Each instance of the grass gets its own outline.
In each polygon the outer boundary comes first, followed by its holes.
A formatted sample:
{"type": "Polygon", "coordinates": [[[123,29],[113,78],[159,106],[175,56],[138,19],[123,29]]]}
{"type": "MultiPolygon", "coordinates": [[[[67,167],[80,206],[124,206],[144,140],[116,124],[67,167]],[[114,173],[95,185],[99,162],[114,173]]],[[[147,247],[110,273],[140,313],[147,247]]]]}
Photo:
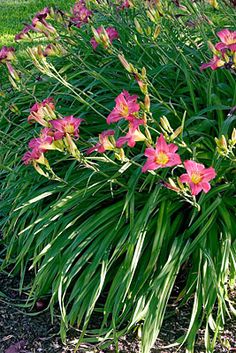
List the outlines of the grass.
{"type": "Polygon", "coordinates": [[[23,23],[28,23],[34,14],[38,11],[47,6],[55,6],[61,9],[68,10],[75,2],[75,0],[66,0],[68,1],[60,0],[1,0],[0,5],[0,23],[2,24],[0,27],[0,46],[5,45],[12,45],[14,42],[14,38],[15,34],[19,32],[23,27],[23,23]]]}

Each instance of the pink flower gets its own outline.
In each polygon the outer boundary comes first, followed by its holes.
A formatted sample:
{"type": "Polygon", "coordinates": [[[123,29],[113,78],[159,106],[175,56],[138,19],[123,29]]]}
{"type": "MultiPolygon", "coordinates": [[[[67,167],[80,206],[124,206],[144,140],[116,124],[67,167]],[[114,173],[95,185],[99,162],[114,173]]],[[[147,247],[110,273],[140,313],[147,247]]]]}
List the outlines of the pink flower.
{"type": "Polygon", "coordinates": [[[34,149],[31,151],[27,151],[24,155],[22,159],[23,163],[26,165],[27,165],[33,162],[34,161],[35,161],[39,160],[42,155],[42,151],[41,153],[38,149],[34,149]]]}
{"type": "Polygon", "coordinates": [[[0,63],[4,63],[9,62],[13,60],[14,60],[15,56],[14,54],[15,50],[13,47],[9,47],[3,46],[0,51],[0,63]]]}
{"type": "Polygon", "coordinates": [[[225,62],[220,58],[218,56],[214,55],[213,59],[210,62],[202,64],[200,68],[201,72],[202,71],[205,69],[210,67],[213,70],[215,70],[219,68],[220,67],[224,66],[225,62]]]}
{"type": "Polygon", "coordinates": [[[52,145],[54,138],[51,136],[45,135],[47,134],[43,134],[38,138],[33,138],[29,143],[29,148],[31,148],[31,149],[42,153],[46,152],[51,149],[54,149],[52,145]]]}
{"type": "Polygon", "coordinates": [[[156,149],[152,148],[147,148],[145,151],[145,156],[148,158],[142,169],[144,173],[149,170],[155,170],[161,168],[170,167],[175,166],[181,164],[181,160],[179,154],[175,153],[178,149],[178,147],[174,144],[167,144],[162,134],[161,134],[157,141],[156,145],[156,149]]]}
{"type": "Polygon", "coordinates": [[[88,10],[86,6],[84,1],[79,1],[74,5],[73,12],[74,16],[72,18],[71,16],[71,20],[79,29],[83,24],[87,23],[92,14],[93,14],[92,11],[88,10]]]}
{"type": "Polygon", "coordinates": [[[107,118],[107,123],[110,124],[118,121],[122,119],[123,118],[129,121],[131,121],[136,118],[134,114],[138,112],[140,108],[139,104],[137,102],[137,95],[135,95],[131,96],[128,92],[124,90],[115,100],[116,104],[115,108],[114,108],[107,118]]]}
{"type": "Polygon", "coordinates": [[[50,125],[49,124],[48,120],[54,118],[55,116],[54,112],[55,108],[54,102],[53,98],[47,98],[40,103],[36,103],[31,107],[30,111],[30,115],[28,117],[28,122],[35,121],[42,125],[43,126],[47,127],[50,125]]]}
{"type": "Polygon", "coordinates": [[[52,120],[50,122],[53,128],[56,130],[54,136],[55,140],[61,139],[66,136],[66,134],[72,135],[76,137],[79,137],[79,129],[78,129],[83,119],[79,118],[74,118],[74,116],[72,114],[71,116],[63,117],[65,118],[52,120]]]}
{"type": "MultiPolygon", "coordinates": [[[[97,27],[96,33],[99,38],[99,39],[106,49],[109,45],[111,45],[113,41],[114,40],[120,38],[118,33],[114,27],[109,27],[106,29],[102,28],[104,27],[99,27],[98,29],[97,27]]],[[[96,49],[99,44],[99,43],[95,37],[93,37],[90,41],[91,44],[94,50],[96,49]]]]}
{"type": "Polygon", "coordinates": [[[225,51],[223,50],[228,49],[235,53],[236,49],[236,31],[231,31],[227,29],[224,29],[217,33],[218,36],[221,40],[221,42],[220,42],[215,45],[216,50],[221,51],[225,51]]]}
{"type": "Polygon", "coordinates": [[[87,154],[91,154],[92,152],[96,151],[100,153],[104,153],[107,150],[113,150],[115,146],[114,147],[114,143],[110,140],[109,136],[114,136],[114,130],[106,130],[99,135],[99,141],[94,147],[90,148],[86,151],[87,154]]]}
{"type": "Polygon", "coordinates": [[[29,33],[31,29],[32,31],[33,27],[32,25],[26,25],[23,29],[22,31],[15,35],[15,41],[21,40],[28,39],[30,38],[29,33]]]}
{"type": "Polygon", "coordinates": [[[216,174],[216,173],[213,167],[207,168],[202,164],[197,163],[191,160],[188,160],[183,163],[188,174],[184,174],[180,176],[180,181],[183,183],[188,183],[191,189],[192,195],[196,195],[200,193],[202,190],[206,193],[210,190],[211,187],[209,181],[215,178],[216,174]]]}
{"type": "Polygon", "coordinates": [[[124,10],[125,8],[129,8],[130,7],[130,3],[129,0],[121,0],[121,4],[122,5],[118,6],[118,10],[124,10]]]}
{"type": "Polygon", "coordinates": [[[117,148],[121,148],[125,143],[131,148],[135,146],[136,142],[141,141],[145,141],[146,139],[145,135],[140,131],[139,126],[144,124],[144,121],[142,120],[135,119],[135,120],[130,122],[129,125],[129,130],[125,137],[121,137],[117,140],[116,145],[117,148]]]}

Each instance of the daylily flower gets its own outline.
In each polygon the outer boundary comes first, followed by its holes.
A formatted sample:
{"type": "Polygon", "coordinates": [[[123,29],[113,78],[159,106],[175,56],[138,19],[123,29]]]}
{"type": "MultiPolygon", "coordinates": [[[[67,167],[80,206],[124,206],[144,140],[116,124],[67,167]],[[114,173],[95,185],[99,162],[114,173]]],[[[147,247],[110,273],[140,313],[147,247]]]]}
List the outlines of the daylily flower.
{"type": "Polygon", "coordinates": [[[192,195],[197,195],[203,190],[206,194],[210,189],[211,187],[209,181],[215,178],[216,174],[215,170],[213,167],[207,168],[202,164],[196,163],[197,162],[190,160],[188,160],[184,162],[184,166],[187,172],[187,173],[180,176],[180,181],[183,183],[188,183],[191,189],[192,195]]]}
{"type": "Polygon", "coordinates": [[[15,59],[15,54],[14,56],[15,49],[13,47],[9,47],[3,46],[0,51],[0,63],[4,63],[9,62],[15,59]]]}
{"type": "Polygon", "coordinates": [[[99,141],[94,147],[90,148],[86,151],[87,154],[91,154],[92,152],[96,151],[100,153],[104,153],[107,150],[114,150],[115,146],[114,145],[114,141],[111,141],[111,136],[114,136],[115,132],[114,130],[105,130],[107,131],[103,131],[99,136],[99,141]]]}
{"type": "Polygon", "coordinates": [[[32,151],[27,151],[24,155],[22,159],[23,163],[26,165],[27,165],[33,162],[33,161],[40,162],[41,157],[42,159],[43,153],[41,152],[37,149],[33,149],[32,151]]]}
{"type": "Polygon", "coordinates": [[[130,122],[129,125],[129,130],[126,136],[121,137],[117,140],[116,145],[117,148],[121,148],[126,142],[129,147],[134,147],[137,141],[144,141],[146,140],[146,136],[140,131],[139,126],[144,124],[144,121],[142,120],[135,119],[135,120],[130,122]]]}
{"type": "Polygon", "coordinates": [[[71,16],[71,20],[79,29],[83,24],[88,23],[89,19],[93,13],[87,8],[85,2],[83,1],[79,1],[74,5],[73,12],[74,16],[72,18],[71,16]]]}
{"type": "Polygon", "coordinates": [[[36,150],[42,153],[49,151],[47,150],[55,149],[53,145],[52,146],[54,139],[52,136],[45,135],[47,134],[42,134],[40,137],[31,139],[29,143],[29,148],[33,149],[31,150],[36,150]]]}
{"type": "Polygon", "coordinates": [[[90,41],[91,44],[94,50],[95,50],[100,43],[101,42],[105,48],[112,44],[113,40],[120,38],[118,33],[114,27],[102,28],[104,27],[100,27],[95,30],[95,37],[93,37],[90,41]]]}
{"type": "Polygon", "coordinates": [[[235,53],[236,49],[236,31],[231,31],[227,29],[224,29],[217,33],[217,35],[221,40],[221,42],[220,42],[215,45],[216,50],[220,51],[228,49],[235,53]]]}
{"type": "Polygon", "coordinates": [[[115,100],[116,104],[115,108],[112,111],[107,118],[107,123],[110,124],[118,121],[122,119],[123,118],[129,121],[131,121],[135,119],[135,115],[134,114],[138,112],[140,108],[139,103],[138,105],[137,100],[138,96],[136,95],[131,96],[128,92],[124,90],[115,100]]]}
{"type": "Polygon", "coordinates": [[[145,151],[145,156],[148,158],[142,169],[144,173],[149,170],[155,170],[161,168],[170,167],[175,166],[181,164],[181,160],[179,154],[175,153],[178,149],[178,145],[177,147],[175,144],[167,144],[162,134],[161,134],[157,141],[156,145],[156,149],[152,148],[147,148],[145,151]]]}
{"type": "Polygon", "coordinates": [[[32,31],[33,27],[32,25],[26,25],[23,29],[22,31],[15,35],[15,41],[27,39],[27,40],[31,38],[30,37],[29,33],[31,29],[32,31]]]}
{"type": "Polygon", "coordinates": [[[118,10],[124,10],[125,8],[129,8],[131,6],[129,0],[121,0],[121,2],[122,2],[120,6],[118,6],[118,10]]]}
{"type": "Polygon", "coordinates": [[[224,61],[219,57],[216,55],[215,54],[213,58],[210,62],[202,64],[200,68],[201,71],[205,69],[210,67],[213,70],[215,70],[225,65],[225,61],[224,61]]]}
{"type": "Polygon", "coordinates": [[[65,118],[52,120],[50,122],[52,126],[55,130],[55,132],[54,136],[55,140],[61,139],[67,135],[65,134],[68,134],[78,138],[79,136],[79,127],[83,119],[79,118],[74,118],[74,116],[72,114],[71,116],[63,117],[65,118]]]}
{"type": "Polygon", "coordinates": [[[37,32],[45,34],[45,36],[49,38],[53,35],[53,39],[57,34],[57,32],[55,28],[46,21],[46,19],[50,14],[50,9],[46,7],[41,11],[37,13],[34,17],[32,21],[32,30],[36,31],[37,32]]]}
{"type": "Polygon", "coordinates": [[[28,116],[28,120],[29,122],[33,121],[37,122],[43,126],[48,127],[50,126],[49,120],[53,119],[56,117],[54,112],[55,108],[53,98],[47,98],[40,103],[36,103],[31,107],[30,111],[30,115],[28,116]]]}
{"type": "Polygon", "coordinates": [[[32,22],[34,23],[37,20],[43,21],[44,20],[50,15],[50,9],[47,7],[45,7],[45,8],[37,13],[36,14],[34,17],[32,22]]]}

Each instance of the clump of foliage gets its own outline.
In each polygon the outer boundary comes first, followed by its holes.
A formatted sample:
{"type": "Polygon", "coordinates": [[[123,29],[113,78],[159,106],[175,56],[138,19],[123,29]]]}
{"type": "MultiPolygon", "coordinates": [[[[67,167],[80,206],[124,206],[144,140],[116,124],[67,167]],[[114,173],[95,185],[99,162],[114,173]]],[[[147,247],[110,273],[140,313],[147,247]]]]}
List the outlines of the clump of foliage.
{"type": "Polygon", "coordinates": [[[39,298],[47,297],[50,311],[59,303],[61,314],[61,335],[63,340],[70,325],[77,326],[81,331],[78,346],[82,341],[99,342],[112,339],[117,343],[118,337],[137,327],[141,336],[141,352],[149,353],[160,331],[170,296],[178,275],[185,270],[185,281],[175,301],[176,308],[190,301],[193,309],[188,331],[177,343],[186,345],[188,352],[193,352],[198,331],[204,324],[206,352],[212,352],[227,317],[236,313],[229,292],[234,288],[236,275],[235,162],[236,133],[235,128],[235,68],[236,38],[232,8],[219,1],[215,7],[209,3],[185,1],[87,1],[79,0],[70,13],[44,8],[16,37],[17,41],[27,41],[24,59],[17,62],[17,55],[13,48],[4,47],[0,54],[2,70],[8,71],[12,88],[2,93],[1,124],[2,143],[1,147],[2,221],[6,254],[3,266],[13,265],[13,271],[21,273],[21,288],[27,271],[33,272],[28,301],[33,305],[39,298]],[[101,319],[99,327],[93,328],[89,325],[94,314],[101,319]],[[210,51],[207,47],[208,40],[214,57],[209,63],[210,51]]]}

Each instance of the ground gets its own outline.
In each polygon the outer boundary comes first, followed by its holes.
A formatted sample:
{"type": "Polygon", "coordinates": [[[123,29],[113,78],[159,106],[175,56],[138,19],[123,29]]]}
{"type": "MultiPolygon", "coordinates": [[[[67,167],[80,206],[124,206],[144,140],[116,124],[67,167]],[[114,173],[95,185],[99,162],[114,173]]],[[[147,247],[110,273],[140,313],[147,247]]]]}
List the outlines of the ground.
{"type": "MultiPolygon", "coordinates": [[[[65,345],[62,344],[58,333],[59,329],[59,319],[56,319],[52,326],[49,311],[39,312],[36,316],[31,313],[26,314],[24,310],[18,306],[24,296],[20,298],[17,293],[18,279],[9,277],[5,274],[0,274],[1,289],[0,296],[0,353],[72,353],[75,347],[76,336],[75,332],[71,332],[65,345]]],[[[190,314],[190,306],[186,306],[185,308],[170,318],[165,320],[161,333],[151,353],[173,353],[177,351],[177,347],[167,348],[165,347],[174,343],[177,338],[181,336],[186,332],[190,314]]],[[[221,343],[218,344],[214,352],[217,353],[231,352],[236,351],[236,318],[228,321],[225,331],[221,336],[221,343]],[[230,344],[231,348],[226,348],[226,341],[230,344]]],[[[123,338],[119,342],[119,353],[139,353],[139,342],[136,335],[131,335],[123,338]]],[[[95,348],[89,345],[82,345],[77,353],[114,353],[116,348],[112,345],[105,349],[95,348]]],[[[202,331],[199,335],[196,347],[196,353],[205,352],[204,347],[203,338],[204,332],[202,331]]],[[[182,353],[186,351],[182,348],[177,352],[182,353]]]]}

